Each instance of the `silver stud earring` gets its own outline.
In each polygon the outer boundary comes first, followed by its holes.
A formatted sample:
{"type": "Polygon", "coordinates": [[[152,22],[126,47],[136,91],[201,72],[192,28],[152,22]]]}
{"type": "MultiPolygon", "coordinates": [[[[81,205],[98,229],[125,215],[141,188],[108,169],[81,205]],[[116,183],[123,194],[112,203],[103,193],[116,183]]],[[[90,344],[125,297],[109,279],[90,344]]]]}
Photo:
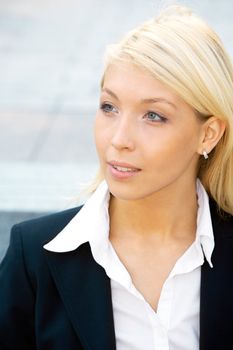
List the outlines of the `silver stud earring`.
{"type": "Polygon", "coordinates": [[[208,159],[208,155],[206,151],[207,150],[203,150],[203,155],[205,160],[207,160],[208,159]]]}

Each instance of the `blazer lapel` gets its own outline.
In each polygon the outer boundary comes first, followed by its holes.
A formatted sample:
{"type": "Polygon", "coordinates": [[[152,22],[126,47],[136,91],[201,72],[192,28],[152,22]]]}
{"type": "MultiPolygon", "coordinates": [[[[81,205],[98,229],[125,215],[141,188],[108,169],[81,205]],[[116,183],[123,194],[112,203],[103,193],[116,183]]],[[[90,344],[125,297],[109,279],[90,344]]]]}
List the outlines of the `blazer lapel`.
{"type": "Polygon", "coordinates": [[[66,308],[74,328],[77,333],[79,338],[83,345],[84,349],[116,350],[111,294],[110,281],[102,267],[95,262],[92,256],[89,244],[85,243],[76,250],[68,253],[57,253],[45,251],[50,269],[61,297],[66,308]]]}

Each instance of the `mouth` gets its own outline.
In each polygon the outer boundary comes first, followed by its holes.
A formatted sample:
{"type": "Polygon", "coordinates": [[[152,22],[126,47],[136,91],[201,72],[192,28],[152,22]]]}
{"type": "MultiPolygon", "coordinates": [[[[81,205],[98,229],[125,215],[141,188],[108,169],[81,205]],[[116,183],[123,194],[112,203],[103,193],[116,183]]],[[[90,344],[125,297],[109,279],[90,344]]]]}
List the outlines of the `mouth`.
{"type": "Polygon", "coordinates": [[[141,171],[141,169],[136,167],[133,165],[132,164],[115,161],[110,161],[112,162],[108,162],[108,164],[110,168],[111,173],[114,177],[123,178],[127,178],[132,176],[141,171]]]}
{"type": "Polygon", "coordinates": [[[142,169],[138,168],[135,166],[129,163],[116,161],[111,161],[106,163],[110,164],[109,165],[116,169],[120,171],[126,171],[124,172],[131,171],[138,171],[142,169]]]}
{"type": "Polygon", "coordinates": [[[113,168],[119,171],[124,172],[135,172],[139,170],[140,169],[125,167],[112,165],[113,168]]]}

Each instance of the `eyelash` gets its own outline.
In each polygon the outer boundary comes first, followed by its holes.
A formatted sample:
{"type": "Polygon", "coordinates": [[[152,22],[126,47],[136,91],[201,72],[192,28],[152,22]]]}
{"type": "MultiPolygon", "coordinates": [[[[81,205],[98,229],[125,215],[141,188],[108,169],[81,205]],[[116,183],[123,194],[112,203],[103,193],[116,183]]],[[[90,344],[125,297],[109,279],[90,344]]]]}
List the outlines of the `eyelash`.
{"type": "MultiPolygon", "coordinates": [[[[167,118],[155,112],[151,111],[148,112],[144,115],[147,116],[150,114],[152,114],[158,117],[159,117],[160,120],[157,120],[147,119],[153,123],[160,122],[165,123],[167,122],[167,118]]],[[[100,109],[105,113],[108,114],[113,112],[112,109],[116,109],[112,104],[108,103],[104,103],[100,105],[100,109]],[[106,110],[106,107],[111,108],[111,110],[106,110]]]]}
{"type": "MultiPolygon", "coordinates": [[[[163,123],[166,123],[167,122],[167,118],[163,116],[162,116],[159,114],[155,112],[151,111],[150,111],[146,113],[147,117],[149,114],[153,114],[157,116],[157,118],[158,116],[160,120],[159,121],[163,123]]],[[[151,120],[153,119],[149,120],[153,123],[158,122],[158,120],[151,120]]]]}
{"type": "Polygon", "coordinates": [[[110,113],[113,111],[111,110],[112,111],[106,110],[106,107],[115,108],[114,106],[109,103],[104,103],[100,105],[100,109],[104,112],[106,113],[110,113]]]}

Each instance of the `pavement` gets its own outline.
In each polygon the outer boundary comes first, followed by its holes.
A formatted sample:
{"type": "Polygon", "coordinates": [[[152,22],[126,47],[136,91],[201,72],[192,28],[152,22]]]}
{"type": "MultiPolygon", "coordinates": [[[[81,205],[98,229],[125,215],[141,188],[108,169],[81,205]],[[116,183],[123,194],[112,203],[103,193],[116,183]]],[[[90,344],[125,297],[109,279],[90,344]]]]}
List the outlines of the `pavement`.
{"type": "MultiPolygon", "coordinates": [[[[99,82],[101,77],[103,56],[106,45],[118,41],[124,33],[154,15],[164,3],[164,1],[138,0],[1,0],[0,5],[0,166],[0,261],[6,249],[9,239],[10,228],[14,223],[50,212],[60,210],[77,204],[77,198],[81,185],[90,181],[99,167],[93,139],[93,121],[98,104],[99,82]]],[[[183,1],[183,3],[192,7],[210,23],[220,35],[230,54],[233,58],[233,2],[229,0],[193,1],[183,1]]]]}

